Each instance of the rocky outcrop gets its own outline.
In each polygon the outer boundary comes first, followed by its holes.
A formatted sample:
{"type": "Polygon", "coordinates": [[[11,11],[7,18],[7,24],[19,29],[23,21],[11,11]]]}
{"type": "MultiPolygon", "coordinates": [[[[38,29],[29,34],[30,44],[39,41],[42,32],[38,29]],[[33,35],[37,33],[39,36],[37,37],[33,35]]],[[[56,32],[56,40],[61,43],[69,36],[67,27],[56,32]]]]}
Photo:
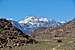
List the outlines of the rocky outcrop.
{"type": "Polygon", "coordinates": [[[8,47],[12,48],[12,47],[25,45],[30,43],[34,43],[36,41],[30,37],[32,36],[27,35],[24,33],[19,29],[11,25],[13,24],[8,20],[4,19],[0,19],[0,48],[4,47],[8,47]]]}

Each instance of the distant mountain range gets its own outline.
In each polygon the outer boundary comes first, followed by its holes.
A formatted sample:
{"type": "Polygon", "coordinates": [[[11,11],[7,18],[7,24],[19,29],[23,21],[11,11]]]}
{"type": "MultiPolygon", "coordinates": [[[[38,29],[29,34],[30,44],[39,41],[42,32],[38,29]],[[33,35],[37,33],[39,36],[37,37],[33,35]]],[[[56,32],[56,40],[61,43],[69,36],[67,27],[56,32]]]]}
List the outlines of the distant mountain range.
{"type": "Polygon", "coordinates": [[[36,29],[39,28],[43,28],[41,27],[45,28],[50,27],[55,28],[56,27],[60,27],[65,23],[58,22],[54,20],[49,20],[48,18],[42,17],[31,16],[27,16],[27,17],[20,21],[19,20],[20,25],[24,28],[24,30],[28,29],[26,30],[31,30],[31,31],[36,29]]]}
{"type": "Polygon", "coordinates": [[[52,27],[50,28],[61,27],[63,24],[64,26],[65,21],[64,23],[55,21],[56,20],[51,19],[49,20],[48,18],[44,17],[31,16],[26,16],[25,18],[17,22],[18,21],[13,21],[11,17],[10,19],[6,18],[6,19],[11,21],[12,25],[17,28],[21,30],[23,33],[28,33],[26,34],[31,35],[34,30],[40,28],[45,28],[52,27]]]}

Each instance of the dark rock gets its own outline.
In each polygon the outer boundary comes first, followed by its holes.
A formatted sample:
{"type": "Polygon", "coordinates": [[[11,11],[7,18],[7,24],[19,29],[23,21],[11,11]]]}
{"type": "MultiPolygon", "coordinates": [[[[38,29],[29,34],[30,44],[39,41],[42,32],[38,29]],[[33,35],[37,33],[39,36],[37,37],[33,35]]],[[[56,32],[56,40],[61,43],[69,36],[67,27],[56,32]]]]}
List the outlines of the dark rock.
{"type": "Polygon", "coordinates": [[[61,43],[63,41],[61,40],[57,40],[58,43],[61,43]]]}

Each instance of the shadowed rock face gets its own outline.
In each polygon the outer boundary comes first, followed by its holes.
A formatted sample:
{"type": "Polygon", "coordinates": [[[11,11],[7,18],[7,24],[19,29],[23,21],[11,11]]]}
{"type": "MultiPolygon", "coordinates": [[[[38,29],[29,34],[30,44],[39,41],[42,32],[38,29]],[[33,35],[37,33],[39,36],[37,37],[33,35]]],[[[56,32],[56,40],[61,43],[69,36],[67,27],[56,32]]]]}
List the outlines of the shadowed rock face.
{"type": "Polygon", "coordinates": [[[38,28],[37,30],[33,31],[32,36],[34,38],[38,40],[43,40],[41,41],[45,40],[43,41],[47,40],[48,41],[55,39],[64,39],[64,37],[75,38],[75,19],[72,20],[66,23],[61,27],[52,28],[48,27],[50,28],[39,28],[41,29],[38,28]]]}
{"type": "Polygon", "coordinates": [[[34,40],[32,38],[24,33],[19,29],[15,27],[13,27],[11,22],[5,19],[0,19],[0,48],[5,47],[11,47],[11,48],[15,46],[19,46],[27,44],[29,41],[29,43],[33,43],[33,41],[36,41],[34,40]],[[31,42],[31,38],[32,40],[31,42]]]}

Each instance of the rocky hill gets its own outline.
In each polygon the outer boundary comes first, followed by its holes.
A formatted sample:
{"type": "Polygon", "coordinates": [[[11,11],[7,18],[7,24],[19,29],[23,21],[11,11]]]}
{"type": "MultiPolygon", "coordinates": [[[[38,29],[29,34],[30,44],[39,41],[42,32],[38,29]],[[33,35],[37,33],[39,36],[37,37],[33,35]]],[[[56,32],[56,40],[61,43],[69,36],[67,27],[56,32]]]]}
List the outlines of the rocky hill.
{"type": "Polygon", "coordinates": [[[12,47],[25,45],[30,43],[34,43],[35,40],[33,39],[28,35],[24,33],[19,29],[16,27],[12,25],[11,21],[4,19],[0,19],[0,48],[4,47],[8,47],[12,48],[12,47]]]}
{"type": "Polygon", "coordinates": [[[37,30],[33,31],[32,36],[34,38],[41,41],[49,41],[55,39],[65,39],[65,37],[74,38],[75,38],[75,19],[72,20],[66,23],[61,27],[57,27],[53,28],[49,27],[50,28],[38,28],[37,30]]]}

